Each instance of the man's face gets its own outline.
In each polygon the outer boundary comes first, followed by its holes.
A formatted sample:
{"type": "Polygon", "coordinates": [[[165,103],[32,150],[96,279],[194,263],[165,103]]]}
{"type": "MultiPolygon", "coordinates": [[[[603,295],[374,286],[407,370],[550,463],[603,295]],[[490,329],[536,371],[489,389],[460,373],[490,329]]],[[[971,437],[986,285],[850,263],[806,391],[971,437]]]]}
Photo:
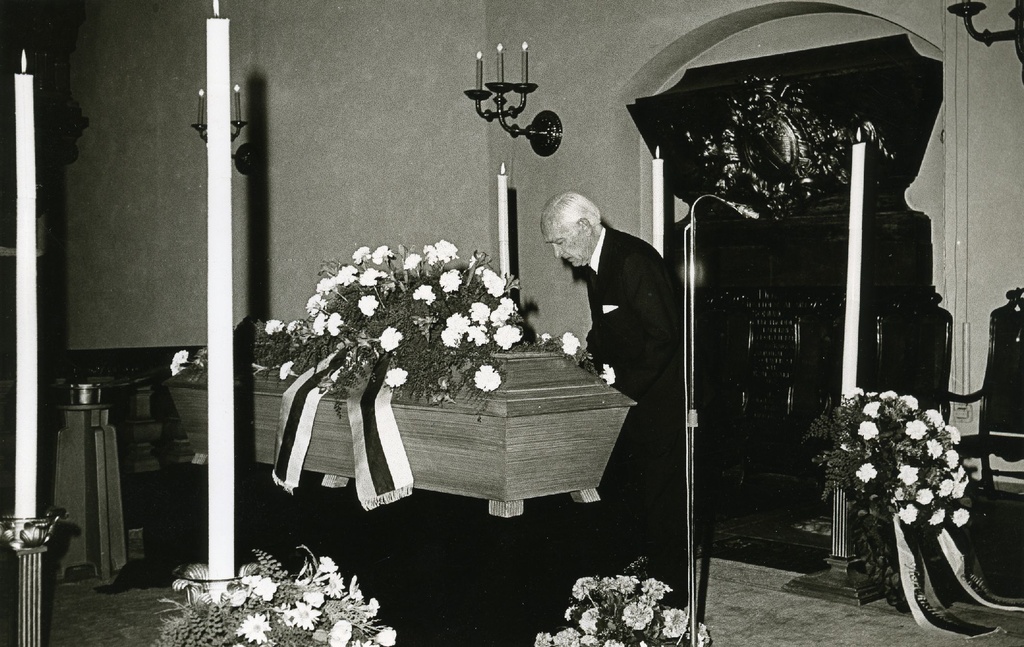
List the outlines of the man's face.
{"type": "Polygon", "coordinates": [[[576,267],[582,267],[589,263],[596,242],[593,229],[587,220],[570,216],[545,225],[542,232],[546,243],[552,245],[555,256],[568,262],[576,267]]]}

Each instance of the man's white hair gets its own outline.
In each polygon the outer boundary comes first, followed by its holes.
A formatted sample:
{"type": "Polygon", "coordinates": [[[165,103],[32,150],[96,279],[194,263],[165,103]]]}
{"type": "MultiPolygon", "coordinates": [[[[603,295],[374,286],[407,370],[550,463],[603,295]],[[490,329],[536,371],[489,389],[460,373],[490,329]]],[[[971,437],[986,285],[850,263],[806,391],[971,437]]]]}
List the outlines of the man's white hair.
{"type": "Polygon", "coordinates": [[[547,202],[542,211],[542,222],[550,225],[556,222],[565,223],[580,218],[584,218],[592,225],[596,227],[600,224],[601,218],[599,209],[592,201],[582,194],[575,192],[566,192],[552,198],[547,202]]]}

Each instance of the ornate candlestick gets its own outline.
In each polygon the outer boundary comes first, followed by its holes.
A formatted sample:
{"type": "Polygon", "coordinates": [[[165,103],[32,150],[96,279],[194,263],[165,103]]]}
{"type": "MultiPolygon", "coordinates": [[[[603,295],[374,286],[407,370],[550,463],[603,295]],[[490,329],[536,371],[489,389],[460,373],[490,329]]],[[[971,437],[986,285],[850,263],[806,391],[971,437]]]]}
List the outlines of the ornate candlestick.
{"type": "Polygon", "coordinates": [[[0,516],[0,546],[10,547],[16,553],[18,561],[18,576],[17,647],[41,647],[41,623],[42,555],[46,550],[45,544],[50,538],[56,522],[65,512],[61,509],[51,509],[44,518],[29,518],[9,516],[0,516]]]}

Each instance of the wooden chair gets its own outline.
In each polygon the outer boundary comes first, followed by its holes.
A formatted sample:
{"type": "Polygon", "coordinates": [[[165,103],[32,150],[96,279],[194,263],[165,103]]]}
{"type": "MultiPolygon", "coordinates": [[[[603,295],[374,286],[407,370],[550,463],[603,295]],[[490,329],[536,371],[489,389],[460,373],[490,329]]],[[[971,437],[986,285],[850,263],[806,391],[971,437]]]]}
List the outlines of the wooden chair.
{"type": "Polygon", "coordinates": [[[949,393],[949,401],[967,403],[980,402],[979,431],[977,435],[965,436],[961,445],[961,454],[980,459],[980,480],[983,492],[994,497],[1008,492],[996,489],[994,477],[1001,476],[1024,481],[1024,469],[993,469],[991,457],[995,456],[1007,462],[1018,462],[1024,460],[1024,366],[1021,361],[1024,326],[1024,287],[1007,292],[1008,303],[993,310],[990,319],[989,344],[986,371],[981,389],[973,393],[964,395],[949,393]]]}

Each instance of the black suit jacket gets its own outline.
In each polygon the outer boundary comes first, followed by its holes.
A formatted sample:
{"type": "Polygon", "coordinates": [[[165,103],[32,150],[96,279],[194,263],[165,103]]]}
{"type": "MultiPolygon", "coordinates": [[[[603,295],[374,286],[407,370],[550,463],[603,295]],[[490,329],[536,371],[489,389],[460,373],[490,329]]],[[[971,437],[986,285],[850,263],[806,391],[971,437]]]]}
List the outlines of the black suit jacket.
{"type": "MultiPolygon", "coordinates": [[[[588,348],[597,363],[611,365],[617,377],[613,386],[638,402],[627,419],[629,426],[659,427],[651,430],[656,435],[679,430],[685,422],[680,319],[681,309],[667,265],[655,249],[640,239],[625,233],[606,228],[606,238],[600,256],[597,275],[587,283],[593,327],[587,337],[588,348]]],[[[648,431],[640,430],[644,437],[648,431]]]]}

